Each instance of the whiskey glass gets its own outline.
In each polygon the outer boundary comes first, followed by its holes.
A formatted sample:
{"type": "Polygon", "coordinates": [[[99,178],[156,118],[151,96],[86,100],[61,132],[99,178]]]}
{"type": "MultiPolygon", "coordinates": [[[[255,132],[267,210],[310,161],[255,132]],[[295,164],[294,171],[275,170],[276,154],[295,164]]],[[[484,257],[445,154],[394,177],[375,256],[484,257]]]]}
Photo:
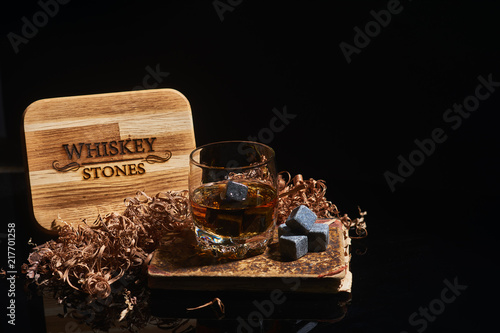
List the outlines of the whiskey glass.
{"type": "Polygon", "coordinates": [[[191,210],[197,240],[202,249],[211,251],[215,256],[223,256],[231,258],[242,258],[264,252],[268,243],[272,238],[276,223],[278,198],[277,179],[274,150],[266,145],[260,143],[247,141],[226,141],[212,143],[196,148],[190,155],[189,189],[191,210]]]}

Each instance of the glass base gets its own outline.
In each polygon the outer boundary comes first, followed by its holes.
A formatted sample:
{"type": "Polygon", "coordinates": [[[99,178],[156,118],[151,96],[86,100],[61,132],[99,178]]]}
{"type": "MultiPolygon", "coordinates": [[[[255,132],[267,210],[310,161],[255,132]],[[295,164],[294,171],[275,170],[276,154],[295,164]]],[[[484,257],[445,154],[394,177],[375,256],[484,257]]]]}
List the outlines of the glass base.
{"type": "Polygon", "coordinates": [[[195,226],[195,233],[198,244],[203,250],[210,251],[215,257],[224,257],[237,259],[241,259],[263,253],[266,249],[268,244],[273,236],[274,228],[272,227],[260,234],[249,238],[241,239],[243,238],[221,236],[204,230],[195,226]]]}

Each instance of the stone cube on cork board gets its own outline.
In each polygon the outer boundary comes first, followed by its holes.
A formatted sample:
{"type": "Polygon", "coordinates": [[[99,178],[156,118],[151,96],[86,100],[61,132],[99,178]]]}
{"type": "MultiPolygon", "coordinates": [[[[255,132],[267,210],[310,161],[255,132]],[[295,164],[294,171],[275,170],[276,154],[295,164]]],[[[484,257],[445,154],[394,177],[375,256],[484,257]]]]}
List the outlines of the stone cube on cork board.
{"type": "Polygon", "coordinates": [[[308,250],[308,243],[307,236],[301,235],[292,235],[288,236],[281,236],[279,239],[280,252],[281,256],[285,259],[296,260],[307,254],[308,250]]]}
{"type": "Polygon", "coordinates": [[[294,235],[290,227],[283,223],[284,224],[279,225],[278,230],[278,237],[280,237],[284,235],[287,236],[294,235]]]}
{"type": "Polygon", "coordinates": [[[325,251],[328,245],[329,241],[329,226],[325,224],[315,223],[311,228],[307,234],[308,240],[308,252],[320,252],[325,251]]]}
{"type": "Polygon", "coordinates": [[[312,211],[305,205],[301,205],[293,209],[286,221],[286,225],[290,227],[293,233],[298,234],[305,235],[309,230],[315,222],[317,218],[316,214],[312,211]]]}

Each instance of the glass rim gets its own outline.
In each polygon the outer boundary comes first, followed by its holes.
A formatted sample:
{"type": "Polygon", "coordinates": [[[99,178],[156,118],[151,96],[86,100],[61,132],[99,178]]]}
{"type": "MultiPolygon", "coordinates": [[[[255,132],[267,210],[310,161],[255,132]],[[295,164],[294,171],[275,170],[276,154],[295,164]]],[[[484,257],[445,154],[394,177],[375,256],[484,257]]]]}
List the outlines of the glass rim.
{"type": "Polygon", "coordinates": [[[251,169],[262,166],[271,162],[271,159],[275,159],[275,153],[274,149],[267,145],[262,143],[253,141],[235,140],[230,140],[226,141],[222,141],[214,142],[203,145],[196,148],[190,153],[189,157],[190,163],[191,163],[201,168],[207,169],[222,170],[238,170],[251,169]],[[193,159],[193,155],[198,151],[200,151],[204,148],[211,146],[214,146],[220,144],[228,144],[230,143],[240,143],[238,144],[246,143],[255,145],[263,147],[269,150],[271,154],[270,160],[265,161],[245,166],[230,167],[220,166],[211,166],[198,162],[193,159]]]}

